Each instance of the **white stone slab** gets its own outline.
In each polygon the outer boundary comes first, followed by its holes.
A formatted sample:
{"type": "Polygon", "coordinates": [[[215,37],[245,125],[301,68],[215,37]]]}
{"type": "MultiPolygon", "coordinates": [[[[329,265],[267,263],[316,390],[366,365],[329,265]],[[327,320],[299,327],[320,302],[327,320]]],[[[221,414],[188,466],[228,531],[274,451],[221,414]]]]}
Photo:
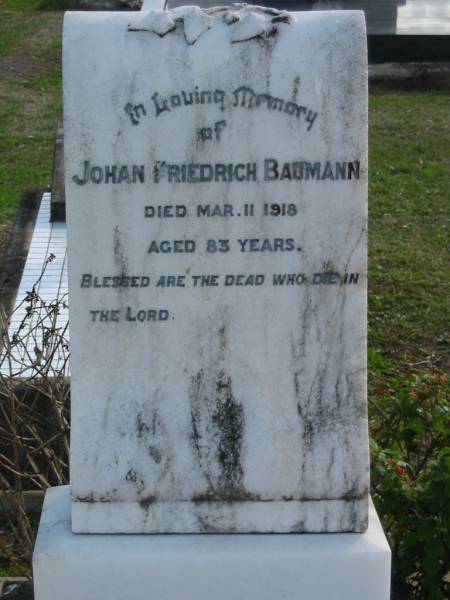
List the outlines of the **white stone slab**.
{"type": "Polygon", "coordinates": [[[177,600],[244,600],[248,599],[269,600],[390,600],[390,551],[374,508],[370,508],[369,529],[363,534],[256,534],[146,535],[134,536],[73,534],[70,527],[70,505],[69,488],[64,487],[47,490],[33,561],[36,600],[62,599],[67,600],[177,600]]]}
{"type": "MultiPolygon", "coordinates": [[[[0,370],[3,376],[11,376],[17,379],[39,375],[40,365],[36,363],[35,347],[44,348],[43,338],[46,328],[57,328],[67,342],[69,337],[68,326],[67,291],[66,234],[66,223],[51,223],[50,217],[51,193],[45,192],[42,197],[26,261],[17,293],[13,310],[8,329],[9,339],[13,340],[19,332],[19,342],[11,347],[10,360],[6,357],[1,357],[0,370]],[[31,304],[26,299],[33,287],[41,299],[31,318],[27,318],[27,310],[31,304]],[[49,317],[47,307],[57,301],[60,308],[58,315],[49,317]],[[53,254],[53,260],[45,266],[46,261],[53,254]],[[25,321],[25,329],[20,328],[25,321]],[[41,327],[36,327],[37,323],[41,323],[41,327]]],[[[67,353],[62,347],[53,353],[53,348],[47,347],[48,352],[43,356],[42,361],[50,360],[51,366],[50,371],[68,374],[67,353]]]]}
{"type": "Polygon", "coordinates": [[[367,190],[367,65],[364,20],[361,12],[282,13],[249,7],[203,11],[190,7],[167,12],[66,14],[64,44],[65,158],[69,256],[72,396],[71,476],[74,532],[362,531],[367,527],[368,451],[366,404],[366,212],[367,190]],[[161,287],[169,275],[177,287],[161,287]],[[167,216],[151,216],[162,207],[167,216]]]}

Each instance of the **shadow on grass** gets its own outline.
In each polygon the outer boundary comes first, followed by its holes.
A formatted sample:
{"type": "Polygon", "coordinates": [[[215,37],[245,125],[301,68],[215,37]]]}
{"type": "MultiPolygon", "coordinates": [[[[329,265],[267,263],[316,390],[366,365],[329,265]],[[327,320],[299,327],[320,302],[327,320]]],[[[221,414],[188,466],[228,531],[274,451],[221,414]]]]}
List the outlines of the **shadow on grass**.
{"type": "Polygon", "coordinates": [[[60,10],[64,10],[67,8],[66,4],[68,3],[64,0],[40,0],[37,5],[37,10],[49,11],[60,10]]]}

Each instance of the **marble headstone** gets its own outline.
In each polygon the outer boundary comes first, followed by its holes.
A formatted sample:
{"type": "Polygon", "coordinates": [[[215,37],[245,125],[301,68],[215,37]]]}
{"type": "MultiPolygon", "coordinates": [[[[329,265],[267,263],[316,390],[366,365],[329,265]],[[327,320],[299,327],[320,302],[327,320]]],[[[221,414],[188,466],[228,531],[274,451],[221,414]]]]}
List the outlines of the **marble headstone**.
{"type": "Polygon", "coordinates": [[[166,532],[308,532],[365,531],[368,511],[368,444],[366,400],[367,66],[364,16],[358,11],[288,13],[242,5],[204,10],[194,7],[138,13],[67,13],[64,32],[65,159],[69,262],[72,409],[71,462],[72,527],[74,532],[137,533],[166,532]]]}

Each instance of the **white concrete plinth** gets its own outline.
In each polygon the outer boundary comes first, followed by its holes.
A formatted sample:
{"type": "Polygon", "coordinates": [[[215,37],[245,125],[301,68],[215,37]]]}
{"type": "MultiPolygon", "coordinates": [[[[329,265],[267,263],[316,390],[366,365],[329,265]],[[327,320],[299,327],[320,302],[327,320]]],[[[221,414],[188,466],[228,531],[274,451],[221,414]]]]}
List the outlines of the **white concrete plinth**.
{"type": "Polygon", "coordinates": [[[69,486],[49,490],[46,495],[33,561],[36,600],[294,600],[390,600],[390,551],[376,512],[372,505],[369,514],[369,527],[366,533],[322,534],[237,534],[153,535],[75,534],[71,532],[69,486]]]}

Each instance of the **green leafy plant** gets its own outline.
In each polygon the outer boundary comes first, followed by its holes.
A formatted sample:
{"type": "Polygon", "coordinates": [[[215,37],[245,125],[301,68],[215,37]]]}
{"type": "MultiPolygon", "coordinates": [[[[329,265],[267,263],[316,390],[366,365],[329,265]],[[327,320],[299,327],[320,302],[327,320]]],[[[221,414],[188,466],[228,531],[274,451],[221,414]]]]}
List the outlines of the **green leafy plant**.
{"type": "Polygon", "coordinates": [[[409,592],[407,597],[427,600],[444,600],[449,597],[450,583],[448,576],[450,569],[450,410],[448,399],[449,384],[447,376],[439,372],[428,374],[409,373],[398,377],[386,387],[379,386],[370,403],[371,415],[372,495],[392,547],[394,581],[409,592]]]}

